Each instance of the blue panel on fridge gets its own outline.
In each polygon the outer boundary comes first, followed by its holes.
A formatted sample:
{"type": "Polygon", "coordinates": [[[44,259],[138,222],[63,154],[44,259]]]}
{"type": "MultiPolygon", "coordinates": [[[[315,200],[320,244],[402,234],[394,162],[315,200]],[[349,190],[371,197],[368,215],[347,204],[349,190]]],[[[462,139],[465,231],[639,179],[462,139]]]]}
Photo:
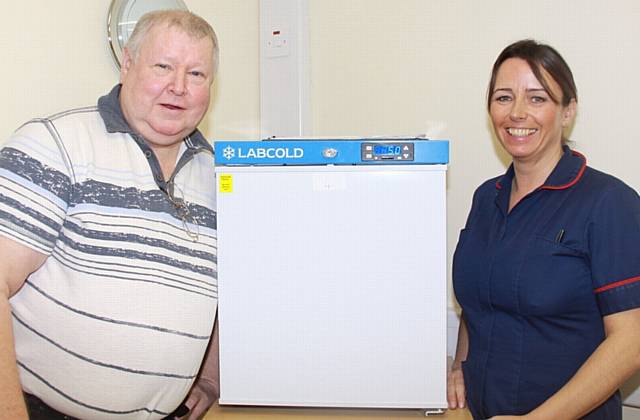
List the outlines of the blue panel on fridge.
{"type": "Polygon", "coordinates": [[[284,139],[255,141],[218,141],[214,143],[216,165],[220,166],[231,165],[262,165],[269,166],[292,165],[365,165],[430,164],[447,164],[449,160],[449,140],[430,140],[422,138],[365,138],[355,140],[333,139],[314,140],[296,139],[288,140],[284,139]]]}

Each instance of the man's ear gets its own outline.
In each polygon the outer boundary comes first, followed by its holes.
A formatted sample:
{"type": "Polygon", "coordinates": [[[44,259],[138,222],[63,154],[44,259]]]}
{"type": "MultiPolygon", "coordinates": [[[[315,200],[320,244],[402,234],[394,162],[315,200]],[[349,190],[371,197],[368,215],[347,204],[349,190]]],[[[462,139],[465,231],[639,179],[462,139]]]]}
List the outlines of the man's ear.
{"type": "Polygon", "coordinates": [[[122,83],[124,78],[130,69],[133,60],[129,50],[126,46],[123,51],[122,61],[120,71],[120,83],[122,83]]]}

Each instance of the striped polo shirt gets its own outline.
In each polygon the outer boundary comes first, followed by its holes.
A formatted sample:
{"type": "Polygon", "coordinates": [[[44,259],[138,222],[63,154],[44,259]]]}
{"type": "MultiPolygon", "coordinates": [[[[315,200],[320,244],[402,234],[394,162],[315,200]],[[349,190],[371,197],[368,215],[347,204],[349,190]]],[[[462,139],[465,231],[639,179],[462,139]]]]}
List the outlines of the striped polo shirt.
{"type": "Polygon", "coordinates": [[[217,254],[214,170],[212,148],[197,130],[183,141],[173,178],[164,181],[157,160],[145,142],[134,134],[124,118],[118,101],[119,85],[99,100],[97,107],[77,109],[29,122],[17,130],[0,151],[0,234],[48,256],[44,265],[28,277],[23,287],[11,299],[16,351],[23,389],[57,410],[78,418],[103,419],[155,419],[165,417],[184,399],[196,377],[211,335],[217,304],[217,254]]]}

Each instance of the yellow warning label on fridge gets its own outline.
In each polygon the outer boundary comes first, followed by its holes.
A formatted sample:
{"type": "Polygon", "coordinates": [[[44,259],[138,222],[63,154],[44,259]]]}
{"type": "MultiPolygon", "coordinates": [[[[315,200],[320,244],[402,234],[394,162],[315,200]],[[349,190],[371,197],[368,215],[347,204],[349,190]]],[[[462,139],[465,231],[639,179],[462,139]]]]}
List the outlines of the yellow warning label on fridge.
{"type": "Polygon", "coordinates": [[[233,191],[233,175],[229,174],[220,174],[219,177],[219,192],[226,193],[232,193],[233,191]]]}

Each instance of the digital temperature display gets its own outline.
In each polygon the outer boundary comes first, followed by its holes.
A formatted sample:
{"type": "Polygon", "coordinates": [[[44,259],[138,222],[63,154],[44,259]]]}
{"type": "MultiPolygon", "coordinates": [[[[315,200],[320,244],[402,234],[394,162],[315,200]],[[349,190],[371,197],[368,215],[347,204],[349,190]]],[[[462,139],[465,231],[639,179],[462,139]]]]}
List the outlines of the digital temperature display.
{"type": "Polygon", "coordinates": [[[375,161],[381,162],[384,161],[401,163],[414,161],[414,142],[389,142],[369,143],[361,143],[360,149],[362,161],[366,162],[375,161]]]}
{"type": "Polygon", "coordinates": [[[390,145],[376,144],[373,149],[373,154],[379,156],[399,156],[401,153],[401,149],[400,145],[390,145]]]}

